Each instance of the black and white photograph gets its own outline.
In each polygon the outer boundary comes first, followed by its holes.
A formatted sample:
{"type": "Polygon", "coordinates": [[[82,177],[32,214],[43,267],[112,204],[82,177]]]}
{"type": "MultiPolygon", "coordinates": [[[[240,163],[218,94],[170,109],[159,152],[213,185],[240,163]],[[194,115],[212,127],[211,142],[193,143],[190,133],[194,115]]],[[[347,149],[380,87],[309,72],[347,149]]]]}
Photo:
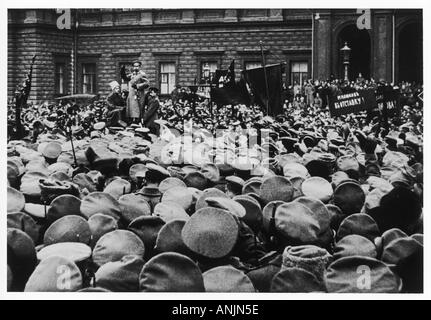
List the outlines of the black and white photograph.
{"type": "MultiPolygon", "coordinates": [[[[3,103],[7,101],[7,125],[3,126],[3,162],[7,167],[7,211],[2,228],[7,228],[7,253],[2,260],[6,294],[74,293],[81,299],[95,293],[175,293],[198,293],[202,299],[209,293],[252,293],[258,300],[261,293],[272,293],[289,300],[290,294],[307,293],[320,296],[337,293],[388,294],[424,294],[424,286],[424,66],[424,8],[364,7],[358,0],[355,7],[321,7],[289,7],[289,1],[265,8],[241,7],[201,8],[202,4],[181,8],[182,3],[158,9],[159,3],[146,3],[154,8],[115,8],[124,3],[106,3],[113,8],[62,8],[63,4],[53,2],[51,7],[4,7],[7,26],[2,45],[8,56],[4,61],[3,103]]],[[[179,308],[172,315],[190,311],[179,308]]]]}

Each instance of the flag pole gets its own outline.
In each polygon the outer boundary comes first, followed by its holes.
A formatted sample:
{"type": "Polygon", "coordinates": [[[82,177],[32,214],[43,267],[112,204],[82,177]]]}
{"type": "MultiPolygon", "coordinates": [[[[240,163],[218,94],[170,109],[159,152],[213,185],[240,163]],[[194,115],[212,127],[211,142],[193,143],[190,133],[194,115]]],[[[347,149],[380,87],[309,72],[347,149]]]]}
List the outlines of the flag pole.
{"type": "Polygon", "coordinates": [[[263,67],[265,84],[266,96],[266,114],[269,115],[269,94],[268,81],[266,71],[266,66],[264,54],[263,47],[263,42],[261,41],[259,41],[260,49],[261,49],[262,63],[263,67]]]}

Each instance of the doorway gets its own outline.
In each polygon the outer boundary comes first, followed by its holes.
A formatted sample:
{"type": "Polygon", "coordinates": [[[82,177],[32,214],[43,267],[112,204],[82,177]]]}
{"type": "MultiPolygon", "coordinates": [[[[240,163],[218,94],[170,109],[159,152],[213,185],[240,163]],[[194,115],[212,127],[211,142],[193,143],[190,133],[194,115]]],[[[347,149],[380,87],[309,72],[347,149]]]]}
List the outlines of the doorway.
{"type": "Polygon", "coordinates": [[[371,63],[371,42],[369,32],[366,30],[359,30],[356,25],[348,25],[339,32],[338,41],[338,76],[342,79],[344,78],[343,63],[343,58],[340,49],[344,46],[345,42],[351,50],[350,54],[349,77],[350,80],[356,80],[361,72],[362,77],[366,79],[370,79],[371,63]]]}
{"type": "Polygon", "coordinates": [[[400,81],[417,82],[422,83],[423,79],[423,49],[422,28],[420,24],[415,22],[406,25],[401,29],[398,35],[398,80],[400,81]]]}

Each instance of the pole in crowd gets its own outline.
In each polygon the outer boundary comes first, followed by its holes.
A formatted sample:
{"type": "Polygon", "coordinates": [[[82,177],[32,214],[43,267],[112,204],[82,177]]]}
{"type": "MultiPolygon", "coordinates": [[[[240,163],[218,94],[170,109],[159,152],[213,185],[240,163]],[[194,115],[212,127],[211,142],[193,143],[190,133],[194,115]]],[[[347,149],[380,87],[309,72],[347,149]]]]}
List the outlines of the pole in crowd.
{"type": "Polygon", "coordinates": [[[66,129],[67,133],[69,134],[70,140],[72,151],[74,161],[74,165],[76,169],[78,166],[75,151],[73,141],[73,136],[72,132],[71,125],[69,124],[66,129]]]}
{"type": "Polygon", "coordinates": [[[268,81],[266,71],[266,65],[263,48],[263,43],[261,40],[259,43],[261,51],[262,62],[264,74],[265,83],[266,97],[266,113],[268,116],[269,110],[269,94],[268,81]]]}
{"type": "Polygon", "coordinates": [[[17,89],[15,93],[15,117],[16,139],[22,139],[24,134],[21,119],[21,112],[23,108],[25,108],[31,90],[31,86],[33,70],[34,62],[35,64],[36,55],[34,55],[31,60],[30,69],[26,79],[22,85],[22,87],[17,89]]]}

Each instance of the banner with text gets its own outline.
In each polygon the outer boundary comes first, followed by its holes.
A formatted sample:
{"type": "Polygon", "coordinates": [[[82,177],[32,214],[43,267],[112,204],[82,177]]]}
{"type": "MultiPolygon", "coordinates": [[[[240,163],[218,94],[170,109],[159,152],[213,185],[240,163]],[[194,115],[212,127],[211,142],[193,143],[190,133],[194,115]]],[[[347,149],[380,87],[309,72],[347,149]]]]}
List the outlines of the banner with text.
{"type": "Polygon", "coordinates": [[[400,95],[399,90],[395,90],[392,86],[379,86],[376,90],[376,103],[374,107],[368,111],[368,119],[370,120],[375,117],[378,117],[386,126],[388,122],[388,119],[399,116],[400,112],[400,95]]]}
{"type": "Polygon", "coordinates": [[[365,90],[355,91],[334,96],[330,97],[329,102],[329,108],[331,116],[339,116],[358,112],[373,109],[376,105],[376,96],[374,90],[365,90]]]}
{"type": "Polygon", "coordinates": [[[381,114],[387,113],[387,117],[392,117],[397,116],[400,112],[399,95],[399,91],[395,90],[391,87],[379,87],[376,94],[377,107],[381,114]]]}

